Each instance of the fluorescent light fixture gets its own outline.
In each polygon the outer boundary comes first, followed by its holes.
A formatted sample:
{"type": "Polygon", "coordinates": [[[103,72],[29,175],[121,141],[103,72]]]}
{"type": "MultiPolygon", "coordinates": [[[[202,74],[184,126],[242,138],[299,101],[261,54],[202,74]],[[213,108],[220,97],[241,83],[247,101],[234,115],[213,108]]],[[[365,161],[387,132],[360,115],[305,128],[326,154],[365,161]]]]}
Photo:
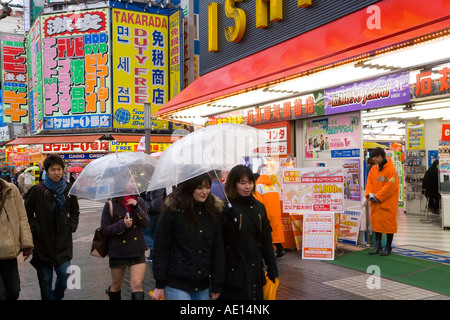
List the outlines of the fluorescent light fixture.
{"type": "Polygon", "coordinates": [[[396,50],[396,51],[387,53],[366,61],[362,63],[368,67],[373,66],[373,67],[380,66],[399,68],[400,69],[417,66],[448,59],[448,53],[450,50],[450,37],[446,37],[425,42],[403,49],[396,50]]]}

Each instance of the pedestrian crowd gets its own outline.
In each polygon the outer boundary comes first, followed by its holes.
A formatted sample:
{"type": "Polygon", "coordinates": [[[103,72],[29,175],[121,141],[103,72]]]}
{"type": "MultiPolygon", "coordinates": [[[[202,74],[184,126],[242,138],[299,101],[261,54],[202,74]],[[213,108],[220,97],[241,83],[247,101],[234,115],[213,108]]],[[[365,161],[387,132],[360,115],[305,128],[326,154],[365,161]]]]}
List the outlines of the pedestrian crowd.
{"type": "MultiPolygon", "coordinates": [[[[147,262],[151,260],[155,282],[152,299],[158,300],[263,299],[263,287],[268,280],[274,282],[278,275],[276,258],[284,255],[281,221],[279,209],[279,199],[268,191],[274,191],[267,180],[260,183],[264,186],[257,190],[258,183],[250,168],[239,164],[229,172],[225,183],[220,182],[219,171],[202,174],[174,186],[173,190],[165,189],[109,199],[103,207],[100,232],[109,239],[108,254],[111,273],[111,285],[105,289],[110,300],[120,300],[125,271],[129,270],[132,300],[144,300],[144,293],[142,287],[147,262]],[[267,205],[266,198],[271,198],[272,205],[267,205]],[[150,254],[147,258],[144,253],[150,249],[150,254]]],[[[17,259],[21,253],[24,260],[29,259],[36,272],[42,300],[62,300],[67,287],[68,271],[73,254],[72,234],[77,230],[80,211],[77,197],[69,193],[71,183],[65,178],[65,164],[59,155],[49,155],[44,162],[44,174],[42,180],[21,193],[17,185],[0,178],[0,299],[17,300],[20,292],[20,281],[17,259]]],[[[18,185],[21,174],[16,179],[18,185]]]]}

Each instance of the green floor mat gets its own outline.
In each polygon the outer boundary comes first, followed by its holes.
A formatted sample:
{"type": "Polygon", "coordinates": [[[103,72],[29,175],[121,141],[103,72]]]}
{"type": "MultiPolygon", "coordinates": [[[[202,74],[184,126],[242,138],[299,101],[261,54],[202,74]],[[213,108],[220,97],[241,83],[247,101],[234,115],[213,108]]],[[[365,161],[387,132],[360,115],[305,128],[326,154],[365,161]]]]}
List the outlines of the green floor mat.
{"type": "Polygon", "coordinates": [[[426,268],[432,267],[440,263],[394,254],[388,256],[370,255],[367,253],[373,250],[369,249],[364,249],[366,250],[356,251],[341,256],[337,256],[334,261],[328,261],[330,263],[357,270],[367,272],[368,266],[375,265],[380,268],[381,276],[389,279],[407,275],[408,274],[416,272],[426,268]]]}
{"type": "Polygon", "coordinates": [[[364,249],[366,250],[356,251],[336,257],[334,261],[325,261],[328,263],[364,272],[367,272],[369,267],[374,265],[380,267],[381,277],[393,280],[443,294],[450,295],[450,266],[436,262],[394,254],[388,256],[372,255],[367,254],[373,249],[364,249]]]}
{"type": "Polygon", "coordinates": [[[393,280],[410,285],[433,291],[450,296],[450,266],[444,264],[423,271],[400,278],[393,280]]]}

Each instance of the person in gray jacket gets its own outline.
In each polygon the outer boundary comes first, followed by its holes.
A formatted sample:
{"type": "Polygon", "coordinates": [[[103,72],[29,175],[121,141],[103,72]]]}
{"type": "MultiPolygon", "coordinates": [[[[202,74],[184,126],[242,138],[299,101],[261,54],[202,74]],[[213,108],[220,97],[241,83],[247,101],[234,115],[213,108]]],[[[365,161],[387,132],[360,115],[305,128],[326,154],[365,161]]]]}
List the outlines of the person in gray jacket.
{"type": "Polygon", "coordinates": [[[25,262],[32,252],[33,244],[32,236],[21,194],[15,185],[0,178],[0,300],[17,300],[20,292],[20,279],[18,269],[17,258],[22,252],[25,262]]]}

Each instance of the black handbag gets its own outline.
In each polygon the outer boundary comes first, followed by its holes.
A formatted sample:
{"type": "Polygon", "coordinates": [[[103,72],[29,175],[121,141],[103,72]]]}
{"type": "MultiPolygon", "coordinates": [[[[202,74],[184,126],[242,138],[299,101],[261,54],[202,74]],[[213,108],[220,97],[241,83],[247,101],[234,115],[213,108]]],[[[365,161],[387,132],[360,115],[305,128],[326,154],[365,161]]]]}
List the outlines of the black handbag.
{"type": "MultiPolygon", "coordinates": [[[[104,258],[108,254],[108,250],[109,238],[101,233],[100,228],[95,229],[94,237],[92,243],[90,255],[92,256],[104,258]]],[[[108,200],[109,204],[110,212],[112,218],[113,213],[113,209],[111,200],[108,200]]]]}

